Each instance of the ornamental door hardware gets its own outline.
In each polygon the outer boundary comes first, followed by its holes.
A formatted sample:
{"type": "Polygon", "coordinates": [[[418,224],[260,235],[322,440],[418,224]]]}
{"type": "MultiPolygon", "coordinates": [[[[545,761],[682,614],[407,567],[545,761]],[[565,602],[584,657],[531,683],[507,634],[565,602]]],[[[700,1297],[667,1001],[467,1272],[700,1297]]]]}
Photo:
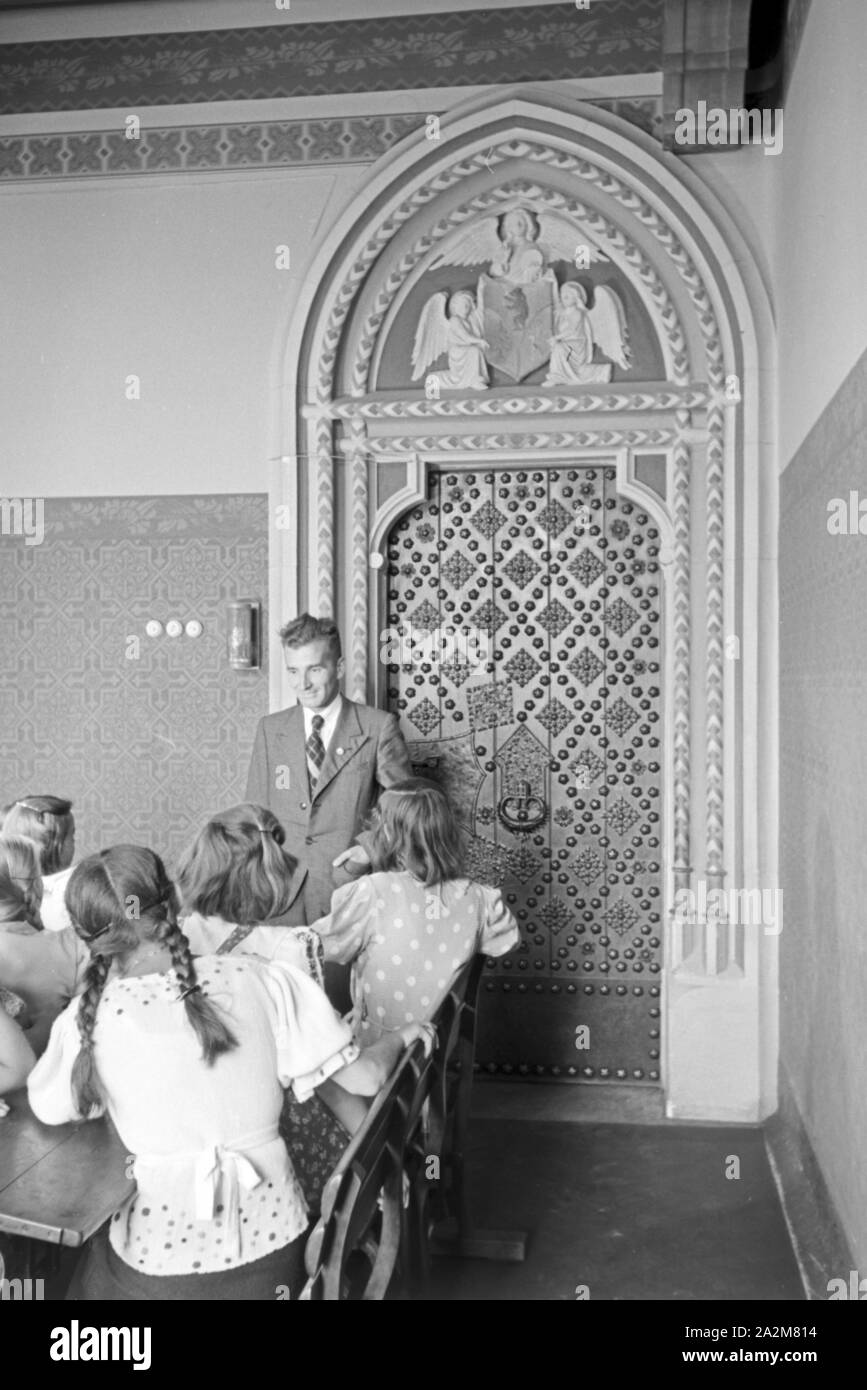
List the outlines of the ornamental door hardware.
{"type": "Polygon", "coordinates": [[[532,792],[528,781],[519,782],[517,792],[509,791],[500,799],[497,812],[500,822],[509,830],[515,833],[527,832],[535,829],[547,820],[548,808],[543,797],[532,792]]]}

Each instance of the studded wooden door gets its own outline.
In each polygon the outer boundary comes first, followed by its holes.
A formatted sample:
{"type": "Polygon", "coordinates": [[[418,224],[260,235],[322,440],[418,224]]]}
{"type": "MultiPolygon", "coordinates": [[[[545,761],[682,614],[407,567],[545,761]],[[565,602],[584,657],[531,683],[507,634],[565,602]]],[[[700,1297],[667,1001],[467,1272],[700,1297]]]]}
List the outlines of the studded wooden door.
{"type": "Polygon", "coordinates": [[[432,474],[427,502],[403,518],[390,536],[388,558],[389,625],[406,636],[401,665],[389,665],[388,706],[400,715],[416,767],[446,786],[466,834],[469,873],[482,882],[500,885],[521,927],[521,944],[505,958],[488,964],[481,992],[478,1056],[482,1069],[493,1074],[660,1084],[661,863],[661,714],[660,585],[657,530],[639,506],[617,494],[612,466],[575,466],[432,474]],[[474,634],[487,643],[487,662],[472,663],[474,634]],[[443,660],[430,659],[441,643],[443,660]]]}

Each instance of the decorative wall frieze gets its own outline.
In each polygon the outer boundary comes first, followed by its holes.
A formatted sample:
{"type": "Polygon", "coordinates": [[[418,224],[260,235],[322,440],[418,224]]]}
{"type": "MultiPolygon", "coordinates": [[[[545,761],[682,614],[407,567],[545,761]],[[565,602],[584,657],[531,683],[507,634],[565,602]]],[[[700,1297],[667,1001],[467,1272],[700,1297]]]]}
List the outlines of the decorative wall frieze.
{"type": "MultiPolygon", "coordinates": [[[[117,127],[102,130],[28,134],[0,137],[0,182],[219,171],[235,171],[299,167],[308,165],[373,163],[390,151],[399,141],[425,124],[426,116],[418,112],[333,116],[278,121],[234,122],[173,126],[151,126],[144,118],[139,139],[131,140],[117,127]]],[[[618,115],[661,140],[662,110],[661,97],[652,96],[629,99],[599,98],[590,104],[618,115]]]]}
{"type": "Polygon", "coordinates": [[[664,0],[606,0],[585,10],[561,2],[512,8],[463,8],[455,1],[451,12],[372,16],[349,20],[304,22],[220,30],[70,38],[0,46],[0,113],[126,108],[337,94],[569,80],[661,72],[664,0]]]}
{"type": "Polygon", "coordinates": [[[149,129],[144,121],[139,138],[129,140],[122,130],[12,136],[0,138],[0,180],[75,178],[114,175],[179,173],[288,167],[311,164],[373,162],[385,154],[399,141],[425,122],[417,112],[404,114],[314,118],[291,121],[202,125],[149,129]]]}

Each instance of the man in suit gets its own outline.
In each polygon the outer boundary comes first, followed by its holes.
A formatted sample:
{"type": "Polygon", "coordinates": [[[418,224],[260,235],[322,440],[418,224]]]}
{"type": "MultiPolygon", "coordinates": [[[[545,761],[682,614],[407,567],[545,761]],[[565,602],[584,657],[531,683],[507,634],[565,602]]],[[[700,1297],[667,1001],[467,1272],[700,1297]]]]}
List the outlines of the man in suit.
{"type": "Polygon", "coordinates": [[[259,720],[246,788],[246,800],[270,808],[286,831],[285,847],[299,862],[299,889],[289,921],[310,923],[329,912],[333,889],[367,867],[368,854],[356,840],[380,791],[412,775],[408,752],[395,715],[351,701],[340,693],[339,684],[345,669],[339,631],[334,621],[303,614],[281,629],[286,669],[299,704],[259,720]],[[334,869],[343,870],[342,879],[335,880],[334,869]]]}

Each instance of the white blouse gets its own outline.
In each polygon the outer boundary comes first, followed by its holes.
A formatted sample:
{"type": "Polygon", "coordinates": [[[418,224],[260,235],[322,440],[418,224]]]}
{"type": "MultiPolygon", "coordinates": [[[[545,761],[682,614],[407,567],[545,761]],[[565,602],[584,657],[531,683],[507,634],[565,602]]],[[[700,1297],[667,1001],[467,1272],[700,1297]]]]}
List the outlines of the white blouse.
{"type": "MultiPolygon", "coordinates": [[[[320,960],[322,948],[319,936],[308,927],[290,927],[261,924],[246,930],[247,934],[231,949],[231,954],[254,955],[264,960],[287,963],[303,970],[321,985],[323,978],[320,960]]],[[[240,928],[216,915],[204,916],[196,911],[180,921],[181,929],[186,936],[195,955],[213,955],[240,928]]]]}
{"type": "MultiPolygon", "coordinates": [[[[320,987],[292,966],[231,955],[199,959],[196,975],[206,994],[222,1011],[240,1045],[207,1066],[186,1015],[175,973],[113,979],[107,984],[99,1004],[93,1037],[95,1062],[108,1113],[131,1155],[130,1174],[137,1185],[130,1200],[112,1220],[109,1239],[117,1254],[133,1267],[152,1275],[203,1273],[249,1263],[297,1238],[307,1228],[306,1205],[278,1127],[284,1087],[291,1084],[299,1102],[310,1098],[318,1084],[359,1056],[348,1026],[337,1016],[320,987]]],[[[33,1112],[45,1123],[57,1124],[79,1119],[71,1093],[71,1072],[80,1044],[77,1022],[79,1000],[74,1000],[55,1023],[47,1051],[29,1077],[28,1092],[33,1112]]]]}

